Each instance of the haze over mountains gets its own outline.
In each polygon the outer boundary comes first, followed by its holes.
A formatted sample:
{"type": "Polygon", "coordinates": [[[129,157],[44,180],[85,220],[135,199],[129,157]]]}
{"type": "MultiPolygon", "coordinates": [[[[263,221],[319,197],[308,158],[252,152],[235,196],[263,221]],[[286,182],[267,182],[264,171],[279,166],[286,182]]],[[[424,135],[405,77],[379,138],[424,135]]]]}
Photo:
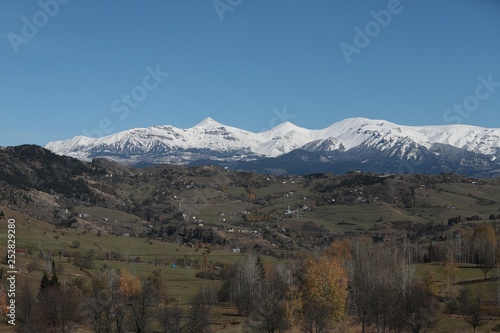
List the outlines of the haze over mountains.
{"type": "Polygon", "coordinates": [[[48,143],[45,147],[57,154],[71,156],[83,160],[90,160],[97,157],[104,157],[130,165],[145,165],[168,163],[188,165],[215,164],[231,168],[273,173],[335,172],[340,173],[356,170],[384,173],[393,172],[428,173],[451,172],[487,177],[495,175],[500,166],[498,158],[500,154],[500,130],[464,125],[404,126],[385,121],[362,118],[350,118],[335,123],[323,129],[313,130],[299,127],[289,122],[283,123],[265,132],[256,133],[221,124],[208,117],[194,127],[184,130],[169,125],[144,128],[135,128],[100,138],[78,136],[68,140],[48,143]]]}

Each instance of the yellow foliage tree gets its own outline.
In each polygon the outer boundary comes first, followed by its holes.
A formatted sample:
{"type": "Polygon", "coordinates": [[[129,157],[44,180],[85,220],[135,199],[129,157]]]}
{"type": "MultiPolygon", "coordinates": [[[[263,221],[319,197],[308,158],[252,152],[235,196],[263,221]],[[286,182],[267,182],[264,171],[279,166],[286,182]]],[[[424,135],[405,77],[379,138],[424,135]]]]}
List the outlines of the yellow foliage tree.
{"type": "Polygon", "coordinates": [[[140,279],[136,277],[131,275],[129,271],[125,269],[123,269],[120,274],[119,279],[119,289],[122,294],[127,298],[130,298],[138,295],[141,291],[141,284],[140,279]]]}
{"type": "Polygon", "coordinates": [[[255,188],[251,188],[249,191],[248,198],[249,201],[251,201],[255,200],[257,196],[256,193],[255,188]]]}
{"type": "Polygon", "coordinates": [[[309,256],[304,260],[301,271],[302,281],[301,290],[302,300],[303,328],[308,332],[324,332],[332,323],[338,323],[343,320],[345,313],[347,297],[347,276],[343,266],[343,260],[338,256],[331,256],[324,254],[320,256],[309,256]]]}
{"type": "Polygon", "coordinates": [[[300,319],[300,315],[296,316],[302,307],[302,300],[299,288],[296,284],[290,284],[285,295],[285,312],[287,320],[290,324],[292,331],[296,323],[297,319],[300,319]]]}
{"type": "Polygon", "coordinates": [[[339,240],[337,241],[333,241],[328,248],[325,253],[326,254],[331,257],[336,257],[340,258],[344,260],[351,258],[351,255],[348,241],[346,240],[339,240]]]}
{"type": "Polygon", "coordinates": [[[458,275],[459,269],[457,265],[451,256],[449,256],[445,261],[443,265],[443,275],[444,273],[447,289],[448,293],[450,289],[450,285],[455,282],[456,276],[458,275]]]}
{"type": "Polygon", "coordinates": [[[433,296],[437,296],[439,292],[439,289],[436,283],[435,278],[435,273],[433,269],[427,268],[424,273],[422,280],[423,285],[425,289],[429,294],[433,296]]]}

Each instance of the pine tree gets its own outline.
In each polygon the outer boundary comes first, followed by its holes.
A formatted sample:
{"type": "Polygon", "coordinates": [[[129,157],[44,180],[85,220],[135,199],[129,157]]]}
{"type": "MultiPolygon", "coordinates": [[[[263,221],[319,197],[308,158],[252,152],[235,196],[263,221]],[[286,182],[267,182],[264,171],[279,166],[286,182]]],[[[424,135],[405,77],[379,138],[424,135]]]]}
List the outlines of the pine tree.
{"type": "Polygon", "coordinates": [[[50,286],[50,280],[48,275],[45,271],[44,273],[41,280],[40,284],[39,295],[43,294],[50,286]]]}
{"type": "Polygon", "coordinates": [[[49,284],[50,286],[54,286],[59,287],[60,285],[60,283],[57,274],[55,263],[56,262],[52,261],[51,272],[52,270],[51,278],[49,284]]]}

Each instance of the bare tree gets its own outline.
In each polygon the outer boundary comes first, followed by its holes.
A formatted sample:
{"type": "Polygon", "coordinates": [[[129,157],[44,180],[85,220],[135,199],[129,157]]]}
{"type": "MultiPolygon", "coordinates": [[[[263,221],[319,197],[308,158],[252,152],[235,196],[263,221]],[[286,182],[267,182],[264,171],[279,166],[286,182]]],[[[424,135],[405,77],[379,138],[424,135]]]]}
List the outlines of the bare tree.
{"type": "Polygon", "coordinates": [[[210,327],[211,321],[210,316],[211,310],[211,306],[207,304],[204,304],[202,295],[199,292],[193,299],[190,306],[187,319],[186,326],[186,333],[208,333],[212,332],[210,327]]]}
{"type": "Polygon", "coordinates": [[[419,282],[413,284],[408,292],[404,301],[404,315],[408,327],[412,333],[418,333],[422,331],[425,331],[434,324],[434,314],[439,307],[435,298],[423,283],[419,282]]]}
{"type": "Polygon", "coordinates": [[[256,258],[252,256],[248,256],[236,264],[234,268],[233,275],[230,281],[231,293],[231,300],[236,306],[241,315],[249,316],[255,308],[255,300],[260,296],[263,279],[263,275],[264,273],[256,258]]]}
{"type": "Polygon", "coordinates": [[[39,296],[38,308],[39,322],[42,326],[44,330],[51,332],[69,333],[74,332],[76,327],[82,322],[83,318],[81,309],[82,301],[82,296],[80,291],[75,287],[66,286],[52,286],[45,289],[39,296]]]}
{"type": "Polygon", "coordinates": [[[379,288],[379,280],[376,278],[380,276],[379,268],[380,260],[371,244],[363,242],[357,242],[352,245],[352,257],[348,266],[349,278],[350,283],[349,288],[351,306],[361,325],[361,331],[365,332],[377,316],[379,300],[375,294],[379,288]]]}
{"type": "Polygon", "coordinates": [[[183,311],[177,304],[169,306],[165,305],[159,307],[156,313],[156,317],[159,323],[162,333],[182,333],[184,325],[183,322],[183,311]]]}
{"type": "Polygon", "coordinates": [[[211,306],[216,304],[217,302],[217,294],[212,286],[208,285],[209,284],[205,284],[200,287],[199,292],[199,297],[201,297],[201,299],[202,303],[211,306]]]}
{"type": "Polygon", "coordinates": [[[474,300],[471,304],[469,308],[468,315],[466,318],[467,323],[472,326],[474,332],[476,332],[477,327],[481,326],[485,323],[484,322],[481,312],[482,295],[478,294],[475,298],[474,300]]]}
{"type": "Polygon", "coordinates": [[[475,260],[476,264],[480,267],[484,274],[484,278],[486,279],[489,272],[494,268],[496,261],[496,236],[494,228],[490,225],[484,224],[477,224],[474,228],[472,239],[474,248],[475,260]]]}
{"type": "Polygon", "coordinates": [[[130,306],[134,329],[137,333],[141,333],[149,331],[149,328],[153,319],[153,309],[157,307],[161,300],[165,298],[165,291],[163,279],[159,271],[155,270],[146,280],[141,281],[141,287],[139,292],[130,297],[130,306]]]}
{"type": "Polygon", "coordinates": [[[96,333],[107,332],[105,333],[111,332],[113,323],[113,306],[117,299],[116,295],[111,288],[112,284],[111,277],[103,275],[93,279],[91,290],[84,303],[84,308],[85,308],[91,323],[94,332],[96,333]]]}
{"type": "Polygon", "coordinates": [[[290,326],[289,320],[290,318],[287,307],[286,298],[290,281],[289,270],[283,265],[276,266],[266,274],[261,294],[255,304],[254,309],[249,318],[249,324],[256,332],[262,332],[273,333],[277,331],[282,331],[290,326]]]}
{"type": "Polygon", "coordinates": [[[16,327],[16,332],[27,333],[34,333],[40,331],[40,330],[37,324],[36,301],[36,298],[33,291],[29,286],[28,282],[25,282],[22,287],[20,291],[19,302],[18,323],[16,327]]]}
{"type": "Polygon", "coordinates": [[[415,276],[415,268],[404,246],[402,250],[393,246],[377,246],[367,243],[356,243],[351,247],[352,258],[349,265],[349,287],[351,307],[361,324],[363,333],[370,326],[374,325],[378,332],[387,330],[399,332],[409,330],[413,332],[419,332],[432,324],[436,303],[432,293],[425,285],[417,280],[415,276]]]}

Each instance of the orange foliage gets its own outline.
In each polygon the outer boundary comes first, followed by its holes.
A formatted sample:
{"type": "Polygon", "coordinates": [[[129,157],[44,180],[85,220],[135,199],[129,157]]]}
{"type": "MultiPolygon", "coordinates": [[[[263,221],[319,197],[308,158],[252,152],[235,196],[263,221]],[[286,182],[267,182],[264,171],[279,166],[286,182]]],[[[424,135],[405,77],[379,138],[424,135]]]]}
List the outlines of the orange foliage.
{"type": "Polygon", "coordinates": [[[309,256],[305,259],[302,274],[303,279],[302,290],[303,306],[311,306],[314,308],[328,309],[329,315],[332,322],[339,322],[344,318],[348,293],[347,290],[347,275],[344,269],[343,260],[338,256],[331,257],[323,255],[318,257],[309,256]]]}
{"type": "Polygon", "coordinates": [[[495,230],[492,225],[486,224],[479,224],[474,226],[473,233],[473,238],[486,244],[486,246],[491,247],[495,247],[496,245],[496,237],[495,230]]]}
{"type": "Polygon", "coordinates": [[[347,240],[336,240],[338,241],[333,241],[330,245],[330,247],[326,250],[326,254],[332,257],[337,257],[344,260],[351,258],[351,252],[350,254],[349,244],[347,240]]]}
{"type": "Polygon", "coordinates": [[[128,298],[138,295],[141,291],[141,284],[140,280],[136,277],[131,275],[129,271],[125,269],[123,269],[120,274],[119,281],[119,289],[122,294],[128,298]]]}

